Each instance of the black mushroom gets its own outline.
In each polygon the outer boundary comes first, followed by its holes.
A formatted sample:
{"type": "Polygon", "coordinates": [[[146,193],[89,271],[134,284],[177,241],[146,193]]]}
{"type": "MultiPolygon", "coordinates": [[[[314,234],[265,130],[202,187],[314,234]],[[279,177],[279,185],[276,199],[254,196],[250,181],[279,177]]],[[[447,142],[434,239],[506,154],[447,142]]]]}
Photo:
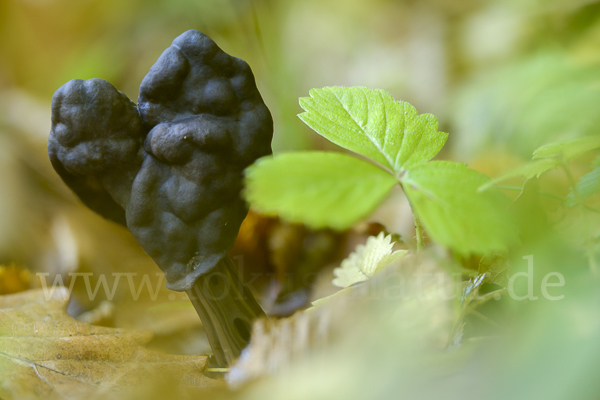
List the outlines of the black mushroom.
{"type": "Polygon", "coordinates": [[[52,100],[52,125],[48,147],[51,164],[65,182],[89,208],[109,219],[126,226],[144,249],[164,272],[170,289],[187,292],[203,321],[218,365],[226,365],[234,359],[248,342],[251,320],[264,313],[242,281],[226,252],[233,246],[240,226],[247,213],[246,205],[240,196],[243,170],[259,157],[270,154],[273,128],[272,118],[257,89],[253,75],[247,63],[222,51],[210,38],[195,30],[190,30],[177,37],[158,59],[142,82],[137,106],[108,82],[100,79],[70,81],[57,90],[52,100]]]}

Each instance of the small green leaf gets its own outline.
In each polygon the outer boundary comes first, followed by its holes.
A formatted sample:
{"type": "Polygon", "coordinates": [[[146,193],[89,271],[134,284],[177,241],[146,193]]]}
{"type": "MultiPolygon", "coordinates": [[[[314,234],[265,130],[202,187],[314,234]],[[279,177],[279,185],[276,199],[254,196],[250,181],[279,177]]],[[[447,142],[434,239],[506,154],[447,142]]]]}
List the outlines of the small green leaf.
{"type": "Polygon", "coordinates": [[[504,287],[508,284],[509,270],[509,265],[505,256],[495,253],[488,253],[481,258],[479,263],[478,270],[479,274],[483,274],[485,277],[485,282],[490,283],[494,283],[504,287]]]}
{"type": "Polygon", "coordinates": [[[494,189],[479,194],[477,189],[489,180],[486,176],[468,168],[463,164],[444,161],[432,161],[409,170],[401,177],[401,182],[415,214],[420,218],[428,233],[435,241],[465,255],[472,253],[483,253],[495,250],[503,250],[511,243],[515,241],[516,229],[510,214],[507,210],[508,200],[503,194],[494,189]]]}
{"type": "Polygon", "coordinates": [[[334,152],[293,152],[260,159],[246,170],[246,183],[245,198],[260,212],[271,215],[277,215],[291,222],[303,223],[316,229],[328,227],[340,230],[348,228],[374,210],[397,182],[393,176],[376,166],[352,156],[334,152]]]}
{"type": "Polygon", "coordinates": [[[518,167],[487,182],[478,189],[481,192],[486,190],[500,182],[513,177],[522,176],[528,180],[534,178],[538,178],[543,173],[549,170],[556,168],[560,165],[560,160],[553,158],[548,159],[542,159],[533,161],[518,167]]]}
{"type": "Polygon", "coordinates": [[[559,141],[540,147],[533,152],[533,161],[516,168],[504,174],[493,179],[480,187],[478,191],[483,191],[503,180],[517,176],[522,176],[527,179],[538,178],[542,173],[558,167],[561,163],[569,161],[580,156],[585,153],[595,149],[600,148],[600,135],[596,136],[589,136],[581,138],[559,141]]]}
{"type": "MultiPolygon", "coordinates": [[[[595,168],[587,174],[582,176],[576,186],[580,201],[583,201],[592,196],[600,192],[600,156],[592,164],[595,168]]],[[[577,205],[578,203],[577,197],[572,188],[566,199],[566,205],[570,207],[577,205]]]]}
{"type": "Polygon", "coordinates": [[[334,270],[335,278],[332,283],[342,289],[333,294],[316,300],[312,302],[312,307],[305,311],[310,312],[316,307],[320,307],[341,296],[348,295],[356,288],[355,284],[365,281],[371,278],[377,273],[388,267],[396,260],[405,256],[409,250],[400,250],[393,252],[394,243],[391,235],[385,236],[382,231],[377,237],[373,236],[369,237],[364,245],[358,245],[353,253],[352,253],[342,262],[340,267],[334,270]]]}
{"type": "Polygon", "coordinates": [[[347,149],[370,158],[393,171],[398,172],[431,159],[441,150],[449,134],[437,131],[438,122],[434,115],[428,114],[419,115],[414,107],[408,103],[394,100],[390,94],[380,89],[370,89],[362,87],[326,87],[321,89],[310,89],[310,97],[300,98],[300,104],[306,112],[298,115],[304,122],[318,133],[334,143],[347,149]]]}
{"type": "Polygon", "coordinates": [[[334,275],[337,277],[332,281],[335,286],[346,288],[360,282],[366,281],[371,278],[378,272],[384,269],[397,259],[406,255],[408,250],[400,250],[392,252],[394,244],[391,235],[385,236],[382,231],[377,237],[371,236],[368,238],[366,244],[357,246],[354,252],[352,253],[342,262],[340,267],[334,270],[334,275]]]}
{"type": "Polygon", "coordinates": [[[588,136],[580,138],[560,141],[555,142],[541,147],[535,150],[532,158],[534,159],[556,158],[562,161],[569,161],[585,153],[595,149],[600,148],[600,135],[588,136]]]}

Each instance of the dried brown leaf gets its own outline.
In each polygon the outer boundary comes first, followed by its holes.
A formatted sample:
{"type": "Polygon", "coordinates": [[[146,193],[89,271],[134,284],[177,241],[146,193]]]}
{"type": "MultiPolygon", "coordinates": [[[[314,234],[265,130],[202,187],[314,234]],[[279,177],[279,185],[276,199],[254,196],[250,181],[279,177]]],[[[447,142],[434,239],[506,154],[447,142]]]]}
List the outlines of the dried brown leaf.
{"type": "Polygon", "coordinates": [[[39,398],[48,399],[59,398],[74,399],[100,392],[108,394],[130,389],[135,386],[150,386],[156,377],[175,379],[181,387],[201,387],[212,386],[213,381],[202,375],[207,363],[207,356],[178,356],[151,351],[141,346],[153,336],[149,332],[93,326],[73,319],[65,311],[68,301],[67,289],[58,288],[47,297],[43,290],[33,290],[12,295],[0,296],[0,398],[6,399],[39,398]]]}

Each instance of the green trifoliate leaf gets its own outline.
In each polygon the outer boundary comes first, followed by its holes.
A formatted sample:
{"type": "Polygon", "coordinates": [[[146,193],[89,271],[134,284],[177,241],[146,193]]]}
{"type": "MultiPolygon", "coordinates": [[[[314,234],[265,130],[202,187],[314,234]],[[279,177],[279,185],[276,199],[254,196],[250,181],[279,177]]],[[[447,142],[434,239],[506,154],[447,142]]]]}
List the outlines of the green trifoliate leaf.
{"type": "Polygon", "coordinates": [[[246,183],[245,198],[260,212],[271,215],[277,215],[291,222],[303,223],[315,229],[328,227],[340,230],[347,229],[374,210],[397,182],[393,176],[376,166],[352,156],[334,152],[293,152],[260,159],[246,170],[246,183]]]}
{"type": "Polygon", "coordinates": [[[326,87],[321,89],[310,89],[310,97],[300,98],[300,104],[306,112],[298,115],[304,122],[318,133],[334,143],[345,148],[370,158],[393,171],[398,172],[431,159],[441,150],[447,138],[447,133],[437,131],[438,127],[438,120],[431,114],[418,114],[415,108],[407,102],[397,101],[388,93],[382,90],[359,87],[326,87]]]}
{"type": "Polygon", "coordinates": [[[333,270],[336,277],[333,281],[334,285],[345,288],[369,279],[399,258],[405,256],[408,251],[402,250],[392,252],[393,246],[391,235],[385,236],[383,232],[376,237],[374,236],[369,237],[365,245],[359,245],[349,257],[342,262],[340,267],[333,270]]]}
{"type": "Polygon", "coordinates": [[[496,250],[503,250],[515,240],[516,230],[515,225],[507,209],[508,199],[495,189],[480,193],[476,190],[490,179],[486,176],[468,168],[463,164],[444,161],[433,161],[408,170],[401,178],[401,183],[411,204],[413,211],[420,219],[433,240],[452,249],[461,254],[480,253],[496,250]]]}

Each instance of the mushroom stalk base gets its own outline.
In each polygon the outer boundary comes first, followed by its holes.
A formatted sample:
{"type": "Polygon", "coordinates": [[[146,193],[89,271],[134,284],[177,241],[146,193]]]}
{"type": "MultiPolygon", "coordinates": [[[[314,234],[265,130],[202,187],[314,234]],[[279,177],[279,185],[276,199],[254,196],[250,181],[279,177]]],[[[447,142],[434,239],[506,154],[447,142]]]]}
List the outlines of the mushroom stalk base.
{"type": "Polygon", "coordinates": [[[200,276],[187,293],[202,322],[212,349],[217,366],[222,367],[229,366],[249,343],[252,321],[266,315],[249,289],[244,283],[237,268],[227,255],[208,273],[200,276]]]}

